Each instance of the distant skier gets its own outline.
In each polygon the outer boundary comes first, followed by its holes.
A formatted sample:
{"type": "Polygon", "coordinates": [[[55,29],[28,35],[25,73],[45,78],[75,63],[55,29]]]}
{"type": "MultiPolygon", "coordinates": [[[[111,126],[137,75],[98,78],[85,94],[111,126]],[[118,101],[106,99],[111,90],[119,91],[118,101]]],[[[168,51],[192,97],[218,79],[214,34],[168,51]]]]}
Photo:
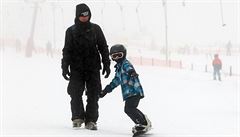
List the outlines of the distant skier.
{"type": "Polygon", "coordinates": [[[48,57],[50,55],[51,58],[53,58],[53,50],[52,45],[50,41],[48,41],[46,45],[46,53],[48,57]]]}
{"type": "Polygon", "coordinates": [[[145,97],[144,96],[143,90],[139,80],[138,75],[135,70],[133,66],[126,58],[126,53],[127,53],[126,49],[123,45],[119,44],[115,44],[117,45],[112,46],[110,50],[110,55],[113,61],[116,61],[117,64],[115,66],[116,70],[115,71],[115,76],[110,84],[106,86],[102,92],[100,93],[100,97],[103,98],[106,94],[111,92],[115,88],[119,85],[121,85],[123,99],[125,102],[125,106],[124,110],[127,115],[131,118],[136,125],[132,128],[132,133],[133,131],[134,135],[140,133],[144,133],[151,129],[151,123],[147,116],[145,115],[138,109],[137,108],[141,98],[145,97]]]}
{"type": "Polygon", "coordinates": [[[214,59],[212,63],[214,71],[213,74],[213,79],[216,80],[216,74],[218,76],[218,80],[221,81],[221,76],[220,71],[222,68],[222,63],[220,59],[219,60],[219,56],[220,55],[216,54],[214,55],[214,59]]]}
{"type": "Polygon", "coordinates": [[[231,56],[231,54],[232,44],[230,40],[226,45],[226,54],[227,56],[231,56]]]}

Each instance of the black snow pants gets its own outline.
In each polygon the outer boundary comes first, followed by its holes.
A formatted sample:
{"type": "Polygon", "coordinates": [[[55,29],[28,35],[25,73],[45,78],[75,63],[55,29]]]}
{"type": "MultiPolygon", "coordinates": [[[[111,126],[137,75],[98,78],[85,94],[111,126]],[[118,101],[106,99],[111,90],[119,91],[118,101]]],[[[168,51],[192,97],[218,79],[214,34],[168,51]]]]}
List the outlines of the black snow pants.
{"type": "Polygon", "coordinates": [[[213,76],[214,80],[216,80],[216,76],[218,76],[218,80],[221,81],[221,76],[220,69],[216,68],[214,68],[213,76]]]}
{"type": "Polygon", "coordinates": [[[128,97],[130,98],[126,99],[125,103],[125,107],[124,110],[126,114],[130,117],[135,124],[138,124],[147,125],[147,122],[144,114],[138,109],[137,108],[138,105],[141,98],[140,96],[134,96],[132,97],[128,97]]]}
{"type": "Polygon", "coordinates": [[[68,88],[68,94],[69,94],[71,98],[71,102],[69,103],[71,104],[72,120],[80,118],[81,119],[85,120],[85,123],[90,122],[96,122],[98,119],[99,114],[98,111],[98,107],[99,93],[101,90],[101,86],[100,71],[98,70],[96,71],[87,72],[83,73],[75,72],[71,72],[70,83],[69,81],[68,88]],[[87,98],[87,104],[85,108],[84,106],[83,100],[82,98],[84,90],[86,92],[87,98]]]}

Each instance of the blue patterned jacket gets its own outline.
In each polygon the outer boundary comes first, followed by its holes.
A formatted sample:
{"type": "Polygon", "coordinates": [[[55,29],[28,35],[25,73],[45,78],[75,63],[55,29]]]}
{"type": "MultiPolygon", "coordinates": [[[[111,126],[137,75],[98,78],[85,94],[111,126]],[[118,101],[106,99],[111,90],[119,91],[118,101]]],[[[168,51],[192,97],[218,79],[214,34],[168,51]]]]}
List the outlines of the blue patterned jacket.
{"type": "Polygon", "coordinates": [[[121,84],[122,94],[124,102],[127,98],[138,95],[142,98],[144,97],[144,93],[138,77],[139,76],[134,76],[134,77],[129,74],[130,71],[135,71],[135,70],[132,64],[126,59],[125,59],[121,62],[123,63],[117,63],[114,67],[116,68],[115,72],[115,76],[112,81],[108,86],[107,84],[107,88],[111,88],[107,91],[110,92],[119,85],[121,84]]]}

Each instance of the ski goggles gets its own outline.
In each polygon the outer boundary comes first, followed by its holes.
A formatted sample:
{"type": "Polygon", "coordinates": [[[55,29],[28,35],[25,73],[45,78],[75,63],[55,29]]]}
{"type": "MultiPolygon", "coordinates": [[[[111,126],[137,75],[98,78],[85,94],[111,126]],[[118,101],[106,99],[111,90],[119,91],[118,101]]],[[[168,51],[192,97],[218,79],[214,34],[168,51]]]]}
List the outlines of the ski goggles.
{"type": "Polygon", "coordinates": [[[80,16],[83,17],[89,16],[89,11],[86,11],[82,13],[81,12],[80,16]]]}
{"type": "Polygon", "coordinates": [[[123,58],[123,54],[124,56],[123,52],[119,52],[111,54],[111,58],[114,60],[119,60],[117,59],[123,58]]]}

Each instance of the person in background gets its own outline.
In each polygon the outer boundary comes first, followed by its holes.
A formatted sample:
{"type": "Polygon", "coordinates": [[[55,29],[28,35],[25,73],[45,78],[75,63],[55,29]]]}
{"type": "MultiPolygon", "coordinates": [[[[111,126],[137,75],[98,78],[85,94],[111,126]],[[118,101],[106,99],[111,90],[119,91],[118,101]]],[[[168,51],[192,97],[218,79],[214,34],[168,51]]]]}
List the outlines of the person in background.
{"type": "Polygon", "coordinates": [[[222,68],[222,63],[220,59],[219,60],[219,56],[220,55],[216,54],[215,53],[214,58],[212,62],[213,68],[213,78],[215,81],[217,76],[218,76],[218,80],[221,81],[221,76],[220,71],[222,68]]]}
{"type": "Polygon", "coordinates": [[[51,56],[49,57],[53,58],[53,50],[52,45],[50,41],[48,41],[46,45],[46,52],[47,56],[51,56]]]}
{"type": "Polygon", "coordinates": [[[227,56],[231,56],[232,54],[232,44],[230,40],[226,45],[226,54],[227,56]]]}

